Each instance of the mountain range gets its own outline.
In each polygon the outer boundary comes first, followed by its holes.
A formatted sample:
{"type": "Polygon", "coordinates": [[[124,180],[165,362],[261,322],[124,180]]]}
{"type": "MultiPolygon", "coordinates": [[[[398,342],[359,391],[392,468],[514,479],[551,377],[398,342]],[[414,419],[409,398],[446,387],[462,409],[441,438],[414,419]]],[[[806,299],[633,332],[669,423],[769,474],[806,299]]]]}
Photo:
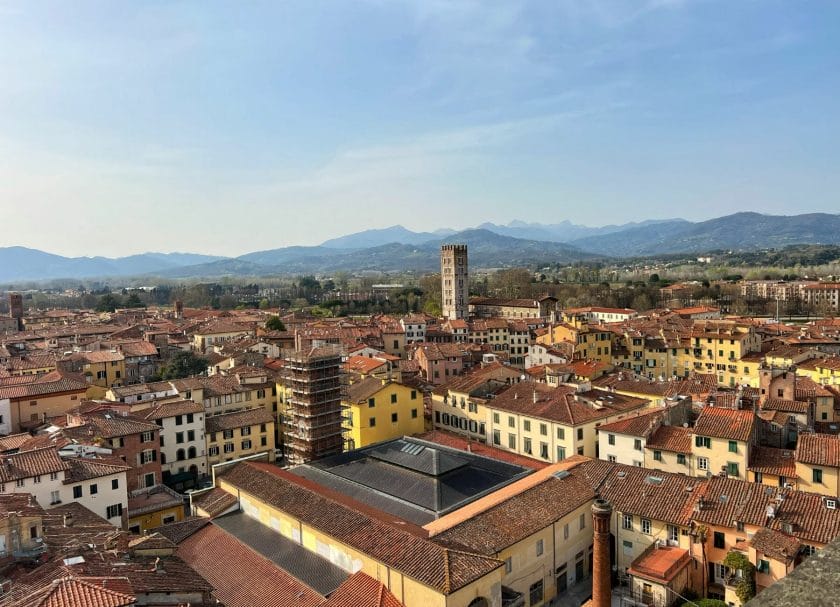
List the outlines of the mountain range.
{"type": "Polygon", "coordinates": [[[106,278],[142,276],[176,279],[234,276],[261,276],[277,274],[328,273],[336,271],[434,271],[438,266],[440,245],[447,242],[460,242],[469,245],[470,266],[486,268],[522,266],[537,263],[569,263],[600,258],[650,257],[674,254],[698,254],[723,250],[744,251],[783,247],[795,244],[840,244],[840,215],[817,213],[788,216],[776,216],[744,212],[700,222],[692,222],[681,219],[655,220],[594,228],[576,225],[568,221],[550,224],[528,223],[517,221],[504,225],[488,223],[460,232],[444,229],[433,232],[414,232],[402,226],[368,230],[329,240],[317,246],[294,246],[250,253],[234,258],[186,253],[148,253],[119,258],[93,257],[69,258],[23,247],[0,248],[0,283],[63,278],[106,278]]]}

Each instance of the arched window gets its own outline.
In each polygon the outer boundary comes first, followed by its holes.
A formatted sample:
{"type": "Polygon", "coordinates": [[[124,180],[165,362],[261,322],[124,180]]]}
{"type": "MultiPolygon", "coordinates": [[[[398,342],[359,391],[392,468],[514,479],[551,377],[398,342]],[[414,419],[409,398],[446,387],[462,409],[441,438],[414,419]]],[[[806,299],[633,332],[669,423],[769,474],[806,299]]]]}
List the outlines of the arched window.
{"type": "Polygon", "coordinates": [[[196,457],[196,449],[194,446],[190,446],[188,450],[188,458],[192,459],[196,457]]]}
{"type": "Polygon", "coordinates": [[[179,462],[185,459],[185,452],[182,448],[177,450],[176,458],[179,462]]]}

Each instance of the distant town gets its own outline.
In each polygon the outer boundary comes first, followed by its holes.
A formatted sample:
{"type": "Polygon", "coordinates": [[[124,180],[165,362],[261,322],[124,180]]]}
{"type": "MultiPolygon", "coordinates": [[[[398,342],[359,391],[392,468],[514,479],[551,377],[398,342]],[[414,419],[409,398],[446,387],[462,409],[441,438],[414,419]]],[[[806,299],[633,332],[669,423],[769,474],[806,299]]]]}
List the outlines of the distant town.
{"type": "Polygon", "coordinates": [[[738,271],[706,273],[714,258],[695,255],[690,264],[630,263],[609,270],[597,263],[471,270],[469,245],[453,241],[439,245],[439,272],[400,275],[337,271],[277,278],[112,286],[96,278],[7,290],[0,311],[0,607],[60,605],[63,596],[85,596],[90,606],[172,605],[461,607],[742,605],[790,582],[818,554],[831,555],[840,530],[840,285],[831,265],[751,276],[738,271]]]}

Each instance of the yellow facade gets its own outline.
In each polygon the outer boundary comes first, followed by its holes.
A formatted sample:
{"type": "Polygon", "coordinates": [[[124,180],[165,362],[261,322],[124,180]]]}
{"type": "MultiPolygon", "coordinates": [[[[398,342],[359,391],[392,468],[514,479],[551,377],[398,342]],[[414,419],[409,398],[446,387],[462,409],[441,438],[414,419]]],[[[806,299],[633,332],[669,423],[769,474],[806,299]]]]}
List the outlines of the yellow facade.
{"type": "Polygon", "coordinates": [[[394,382],[383,380],[379,389],[371,394],[362,402],[343,402],[348,407],[344,425],[346,432],[345,437],[347,450],[358,448],[407,435],[421,434],[425,431],[423,400],[423,394],[415,388],[394,382]]]}
{"type": "Polygon", "coordinates": [[[274,422],[269,422],[244,426],[216,432],[206,432],[205,437],[208,466],[261,453],[268,453],[268,462],[275,462],[275,445],[274,422]]]}
{"type": "Polygon", "coordinates": [[[695,476],[694,460],[692,454],[684,454],[660,449],[656,449],[645,446],[644,452],[644,467],[665,472],[681,474],[685,474],[691,476],[695,476]]]}
{"type": "Polygon", "coordinates": [[[800,462],[796,462],[797,483],[797,489],[805,492],[816,493],[832,497],[840,497],[840,469],[834,467],[813,465],[800,462]]]}
{"type": "Polygon", "coordinates": [[[612,334],[607,331],[597,329],[597,327],[577,326],[566,324],[557,324],[550,327],[549,332],[544,335],[537,337],[536,342],[545,345],[552,345],[561,342],[570,342],[574,344],[574,354],[576,358],[591,360],[596,360],[607,363],[612,363],[612,334]]]}
{"type": "Polygon", "coordinates": [[[741,358],[752,352],[760,351],[761,339],[754,331],[752,327],[738,326],[729,331],[719,333],[711,331],[695,333],[690,339],[689,348],[676,348],[677,358],[675,368],[683,370],[683,376],[688,372],[715,374],[719,385],[733,387],[739,384],[748,383],[751,378],[757,377],[751,364],[742,364],[741,358]]]}
{"type": "Polygon", "coordinates": [[[78,391],[76,392],[28,396],[10,400],[11,420],[13,431],[17,432],[22,428],[40,425],[46,419],[63,416],[71,409],[78,406],[80,400],[87,396],[86,392],[78,391]]]}
{"type": "Polygon", "coordinates": [[[153,512],[149,512],[129,518],[128,523],[129,529],[142,534],[144,531],[154,529],[170,523],[183,521],[184,515],[184,508],[182,504],[166,507],[153,512]]]}
{"type": "Polygon", "coordinates": [[[437,590],[409,577],[362,552],[345,544],[296,518],[263,502],[254,496],[226,482],[223,477],[216,480],[220,488],[234,495],[239,495],[242,510],[249,516],[258,520],[265,526],[302,545],[313,553],[329,554],[332,562],[346,571],[362,571],[373,578],[380,581],[407,607],[467,607],[474,598],[492,596],[492,589],[500,583],[503,571],[502,564],[493,572],[452,594],[447,596],[437,590]]]}
{"type": "Polygon", "coordinates": [[[840,384],[840,365],[836,364],[837,358],[830,359],[809,361],[809,364],[798,367],[797,373],[808,377],[818,384],[835,386],[840,384]]]}
{"type": "Polygon", "coordinates": [[[704,477],[708,471],[712,475],[716,475],[725,470],[730,478],[735,478],[745,481],[749,480],[747,467],[748,463],[750,444],[746,442],[710,437],[704,437],[695,435],[692,439],[692,460],[694,464],[694,475],[704,477]],[[733,464],[737,467],[737,471],[733,468],[733,464]]]}
{"type": "Polygon", "coordinates": [[[101,395],[96,397],[104,397],[106,391],[113,386],[120,386],[124,385],[126,376],[124,359],[120,354],[120,359],[98,362],[85,362],[83,365],[83,373],[88,380],[91,388],[96,387],[101,389],[101,395]]]}
{"type": "Polygon", "coordinates": [[[624,571],[648,548],[657,540],[664,543],[669,542],[687,550],[691,550],[691,537],[682,533],[688,529],[654,519],[650,519],[629,513],[628,514],[618,511],[613,514],[615,522],[613,526],[615,531],[617,551],[616,560],[619,571],[624,571]]]}

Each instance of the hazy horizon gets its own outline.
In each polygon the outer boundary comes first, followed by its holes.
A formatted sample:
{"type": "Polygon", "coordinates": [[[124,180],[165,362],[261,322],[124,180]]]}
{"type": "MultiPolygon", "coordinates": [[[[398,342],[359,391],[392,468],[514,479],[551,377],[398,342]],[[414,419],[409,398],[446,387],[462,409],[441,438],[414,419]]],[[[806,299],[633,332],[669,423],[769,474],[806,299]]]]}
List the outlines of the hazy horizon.
{"type": "Polygon", "coordinates": [[[63,255],[120,257],[145,252],[190,252],[230,256],[293,245],[314,245],[345,234],[400,224],[416,232],[520,221],[594,226],[678,217],[696,222],[744,210],[781,215],[840,210],[840,119],[840,5],[832,3],[735,3],[716,0],[516,0],[495,4],[466,0],[356,0],[338,3],[303,1],[253,3],[248,6],[142,2],[0,2],[0,188],[1,246],[25,246],[63,255]]]}

